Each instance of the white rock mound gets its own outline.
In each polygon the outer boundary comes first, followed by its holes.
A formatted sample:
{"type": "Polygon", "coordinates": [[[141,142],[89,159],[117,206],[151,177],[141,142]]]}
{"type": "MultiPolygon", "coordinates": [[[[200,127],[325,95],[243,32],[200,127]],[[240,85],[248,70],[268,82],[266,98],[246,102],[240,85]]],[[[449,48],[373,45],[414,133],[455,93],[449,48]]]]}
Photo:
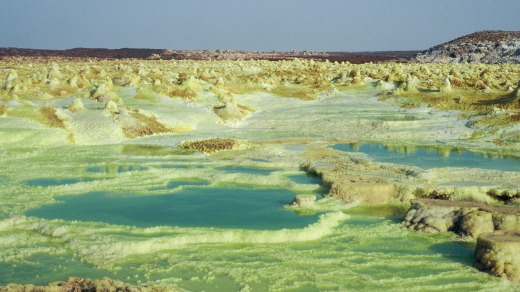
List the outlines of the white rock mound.
{"type": "Polygon", "coordinates": [[[461,63],[485,63],[489,64],[502,63],[507,63],[520,64],[520,31],[479,31],[436,46],[420,53],[415,58],[421,62],[461,63]]]}

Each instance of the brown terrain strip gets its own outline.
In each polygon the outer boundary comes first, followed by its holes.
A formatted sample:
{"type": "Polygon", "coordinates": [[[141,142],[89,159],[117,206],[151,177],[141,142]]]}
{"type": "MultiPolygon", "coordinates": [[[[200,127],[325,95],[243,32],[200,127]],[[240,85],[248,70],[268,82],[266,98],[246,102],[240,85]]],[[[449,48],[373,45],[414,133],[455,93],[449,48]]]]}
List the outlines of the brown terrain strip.
{"type": "Polygon", "coordinates": [[[52,50],[17,48],[0,48],[0,59],[7,59],[15,57],[28,58],[46,58],[51,59],[55,58],[74,59],[90,59],[94,58],[103,59],[120,59],[181,60],[245,60],[249,59],[278,61],[276,60],[310,59],[322,61],[328,60],[332,62],[336,61],[341,62],[347,61],[354,64],[372,62],[401,61],[406,61],[412,59],[419,51],[391,51],[369,52],[309,52],[305,51],[301,52],[265,52],[249,51],[227,50],[174,50],[127,48],[116,49],[94,48],[76,48],[64,50],[52,50]]]}

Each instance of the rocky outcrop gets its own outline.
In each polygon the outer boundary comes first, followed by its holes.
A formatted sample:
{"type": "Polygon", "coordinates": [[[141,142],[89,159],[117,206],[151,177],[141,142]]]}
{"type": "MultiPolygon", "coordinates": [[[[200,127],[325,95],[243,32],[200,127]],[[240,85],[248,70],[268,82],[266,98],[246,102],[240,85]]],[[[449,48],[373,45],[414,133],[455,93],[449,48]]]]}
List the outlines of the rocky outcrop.
{"type": "Polygon", "coordinates": [[[402,224],[411,229],[428,232],[435,232],[452,231],[461,236],[477,238],[477,243],[475,251],[476,259],[475,267],[496,276],[520,282],[520,226],[520,209],[511,207],[496,207],[474,202],[459,202],[443,200],[419,199],[413,201],[411,207],[408,211],[402,224]]]}
{"type": "Polygon", "coordinates": [[[2,105],[0,105],[0,116],[4,116],[7,112],[8,110],[8,106],[4,104],[2,105]]]}
{"type": "Polygon", "coordinates": [[[191,150],[197,150],[207,154],[211,154],[222,151],[227,150],[235,150],[246,149],[252,146],[249,143],[229,138],[211,138],[213,139],[199,140],[185,141],[180,144],[179,147],[184,149],[191,150]]]}
{"type": "Polygon", "coordinates": [[[230,96],[232,97],[227,98],[223,101],[223,105],[216,106],[212,109],[222,122],[237,122],[241,120],[248,115],[254,111],[247,106],[237,103],[237,102],[234,96],[230,96]]]}
{"type": "Polygon", "coordinates": [[[475,254],[477,261],[475,266],[479,269],[499,277],[507,278],[520,283],[520,252],[520,233],[518,232],[497,231],[492,233],[485,233],[478,237],[475,254]]]}
{"type": "Polygon", "coordinates": [[[168,126],[158,121],[157,116],[150,114],[146,114],[138,109],[129,109],[131,110],[123,109],[119,110],[117,104],[112,101],[110,101],[105,104],[105,110],[114,116],[114,120],[118,123],[126,137],[132,139],[138,137],[153,135],[158,134],[181,132],[189,129],[173,128],[168,126]]]}
{"type": "Polygon", "coordinates": [[[76,98],[69,106],[68,109],[69,111],[75,113],[84,110],[84,105],[80,98],[76,98]]]}
{"type": "Polygon", "coordinates": [[[110,279],[106,277],[98,280],[75,278],[70,278],[66,281],[53,282],[45,286],[37,286],[29,284],[27,285],[9,284],[6,286],[0,287],[0,292],[15,292],[19,291],[34,292],[53,292],[58,291],[62,292],[75,291],[91,292],[98,291],[124,291],[147,292],[185,291],[182,289],[171,287],[162,287],[151,285],[136,286],[128,284],[115,280],[110,279]]]}
{"type": "Polygon", "coordinates": [[[481,203],[460,201],[461,202],[454,201],[427,199],[418,199],[412,201],[412,205],[405,216],[404,220],[402,224],[407,227],[414,230],[428,232],[439,232],[452,231],[461,236],[475,238],[484,233],[492,232],[496,230],[520,232],[520,211],[518,208],[506,207],[496,207],[481,203]]]}
{"type": "Polygon", "coordinates": [[[416,57],[417,61],[424,62],[461,63],[486,63],[490,64],[501,63],[509,63],[520,64],[520,31],[479,31],[436,46],[420,53],[416,57]]]}
{"type": "Polygon", "coordinates": [[[312,207],[315,203],[316,199],[316,195],[308,194],[297,194],[294,199],[289,205],[289,207],[304,207],[302,208],[308,207],[312,207]]]}

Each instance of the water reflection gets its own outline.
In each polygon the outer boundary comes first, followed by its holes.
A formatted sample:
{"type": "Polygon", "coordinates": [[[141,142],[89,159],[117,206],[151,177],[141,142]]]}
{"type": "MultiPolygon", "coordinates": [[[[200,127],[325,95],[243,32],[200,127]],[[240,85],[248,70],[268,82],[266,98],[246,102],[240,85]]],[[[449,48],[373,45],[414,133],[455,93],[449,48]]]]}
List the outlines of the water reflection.
{"type": "Polygon", "coordinates": [[[175,147],[171,147],[152,145],[121,145],[121,154],[139,156],[153,156],[176,155],[190,155],[194,153],[194,151],[182,149],[175,147]]]}
{"type": "Polygon", "coordinates": [[[499,155],[474,153],[460,147],[438,146],[391,145],[355,143],[349,144],[335,144],[332,148],[338,150],[350,152],[361,152],[367,154],[376,161],[417,166],[423,168],[454,167],[482,168],[483,169],[494,169],[506,171],[520,171],[520,159],[499,155]]]}
{"type": "Polygon", "coordinates": [[[302,228],[318,220],[318,214],[311,216],[300,216],[283,208],[283,205],[291,201],[294,196],[292,192],[282,189],[224,188],[187,188],[175,193],[162,195],[136,195],[112,192],[98,192],[81,195],[65,196],[58,198],[61,203],[30,210],[25,214],[42,218],[102,222],[121,225],[129,225],[141,227],[166,226],[203,227],[261,229],[302,228]]]}
{"type": "Polygon", "coordinates": [[[178,180],[173,180],[168,183],[167,187],[168,189],[172,189],[183,186],[199,186],[208,185],[208,181],[197,179],[176,179],[178,180]]]}
{"type": "Polygon", "coordinates": [[[275,171],[280,169],[275,169],[257,168],[238,166],[227,166],[225,167],[219,167],[218,169],[225,171],[223,172],[232,173],[255,174],[258,175],[268,175],[275,171]]]}
{"type": "Polygon", "coordinates": [[[88,182],[93,181],[96,179],[86,178],[36,178],[38,179],[34,179],[26,180],[24,183],[25,185],[30,186],[41,186],[39,187],[55,186],[73,184],[81,182],[88,182]]]}
{"type": "Polygon", "coordinates": [[[89,167],[85,170],[88,172],[93,173],[102,173],[113,174],[126,172],[133,171],[143,171],[148,169],[147,167],[130,165],[124,165],[108,164],[104,166],[99,166],[89,167]]]}

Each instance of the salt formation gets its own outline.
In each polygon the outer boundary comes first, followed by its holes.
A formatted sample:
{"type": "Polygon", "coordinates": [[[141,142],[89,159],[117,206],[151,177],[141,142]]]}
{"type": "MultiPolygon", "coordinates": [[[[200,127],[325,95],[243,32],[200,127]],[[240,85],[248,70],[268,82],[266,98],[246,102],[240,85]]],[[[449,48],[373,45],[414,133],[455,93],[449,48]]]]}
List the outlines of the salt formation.
{"type": "Polygon", "coordinates": [[[316,197],[315,195],[305,194],[297,194],[294,199],[290,204],[291,207],[295,207],[308,208],[314,206],[315,200],[316,202],[316,197]]]}
{"type": "Polygon", "coordinates": [[[76,88],[78,87],[78,78],[76,76],[72,76],[74,77],[69,78],[67,82],[69,86],[76,88]]]}
{"type": "Polygon", "coordinates": [[[106,109],[109,113],[114,114],[119,112],[117,104],[113,101],[109,100],[105,105],[105,111],[106,109]]]}
{"type": "Polygon", "coordinates": [[[181,87],[195,91],[203,90],[205,88],[200,81],[193,76],[190,76],[180,84],[181,87]]]}
{"type": "Polygon", "coordinates": [[[15,84],[14,84],[16,79],[18,78],[16,71],[12,70],[7,74],[6,80],[2,89],[7,90],[11,90],[14,88],[15,84]]]}
{"type": "Polygon", "coordinates": [[[48,80],[54,80],[52,79],[60,80],[62,76],[62,74],[59,69],[59,65],[55,62],[54,61],[51,65],[51,67],[48,72],[47,77],[48,80]]]}
{"type": "Polygon", "coordinates": [[[91,90],[90,91],[88,96],[86,97],[88,98],[96,100],[99,102],[103,103],[107,103],[109,101],[120,101],[119,95],[111,90],[112,85],[113,86],[111,81],[109,82],[104,82],[96,86],[91,90]]]}
{"type": "Polygon", "coordinates": [[[48,81],[49,86],[51,90],[55,90],[59,88],[61,84],[60,80],[56,79],[52,79],[48,81]]]}
{"type": "Polygon", "coordinates": [[[450,81],[450,77],[448,76],[446,77],[445,77],[439,89],[439,91],[444,93],[449,92],[452,90],[450,81]]]}
{"type": "Polygon", "coordinates": [[[481,203],[467,202],[462,201],[458,202],[426,199],[414,200],[407,213],[402,224],[411,229],[429,232],[438,232],[453,231],[462,236],[467,236],[475,238],[482,234],[492,232],[496,230],[511,231],[520,232],[520,211],[513,208],[502,208],[489,206],[481,203]]]}
{"type": "Polygon", "coordinates": [[[411,76],[409,73],[406,78],[404,89],[405,92],[417,92],[418,90],[417,86],[418,82],[418,80],[415,76],[411,76]]]}
{"type": "Polygon", "coordinates": [[[520,99],[520,81],[518,81],[518,83],[517,87],[514,91],[514,96],[518,99],[520,99]]]}
{"type": "Polygon", "coordinates": [[[58,114],[57,110],[51,106],[47,105],[40,107],[39,111],[43,118],[45,124],[50,127],[57,128],[65,128],[65,125],[63,120],[58,114]]]}
{"type": "Polygon", "coordinates": [[[2,116],[6,115],[7,111],[8,111],[8,107],[4,104],[3,104],[1,105],[0,106],[0,116],[2,116]]]}
{"type": "Polygon", "coordinates": [[[221,98],[224,100],[224,105],[214,107],[213,109],[215,113],[219,116],[222,121],[238,121],[242,119],[252,111],[250,109],[242,105],[239,105],[236,100],[235,96],[231,95],[231,96],[221,98]]]}
{"type": "MultiPolygon", "coordinates": [[[[110,242],[103,240],[93,243],[88,239],[76,240],[70,244],[70,248],[87,259],[90,263],[100,266],[108,266],[110,262],[121,260],[130,256],[151,254],[156,252],[182,248],[191,245],[213,243],[223,243],[274,244],[296,242],[305,242],[317,240],[333,233],[336,228],[350,216],[340,211],[321,214],[318,221],[303,228],[291,229],[269,230],[218,229],[210,228],[203,229],[203,234],[196,230],[182,230],[185,234],[179,234],[179,228],[171,227],[164,230],[171,235],[137,240],[110,242]],[[85,247],[83,240],[90,241],[89,245],[85,247]]],[[[69,241],[74,232],[74,225],[60,226],[50,224],[43,221],[33,221],[27,218],[21,218],[17,220],[9,220],[9,222],[0,222],[6,224],[14,224],[18,230],[34,231],[46,236],[50,236],[59,241],[69,241]]],[[[4,228],[0,223],[0,231],[4,228]]],[[[81,233],[76,235],[83,237],[81,233]]]]}
{"type": "Polygon", "coordinates": [[[105,83],[104,83],[95,87],[95,88],[91,90],[90,94],[90,98],[95,99],[100,99],[104,97],[107,92],[107,87],[105,83]]]}
{"type": "MultiPolygon", "coordinates": [[[[200,187],[210,189],[216,185],[242,185],[273,188],[286,188],[295,193],[308,194],[324,191],[335,201],[325,208],[323,199],[316,201],[315,195],[297,195],[293,207],[323,211],[344,210],[346,204],[401,204],[420,197],[478,201],[482,203],[518,203],[519,172],[468,169],[460,167],[427,170],[395,164],[374,162],[362,155],[332,150],[330,144],[364,141],[403,143],[403,151],[412,151],[416,145],[447,145],[437,152],[450,157],[450,146],[462,146],[486,152],[517,155],[519,137],[518,124],[518,90],[515,85],[520,78],[520,67],[511,64],[487,65],[401,64],[389,63],[360,65],[302,60],[275,62],[249,60],[237,62],[99,60],[94,63],[60,61],[49,70],[47,62],[37,60],[30,66],[22,60],[8,60],[0,65],[3,73],[0,91],[2,123],[0,145],[1,248],[10,250],[0,264],[29,263],[43,254],[58,262],[70,252],[97,268],[127,273],[133,263],[147,263],[135,269],[152,278],[142,281],[154,281],[166,273],[178,276],[176,269],[191,267],[200,275],[199,268],[214,270],[243,284],[250,283],[241,276],[260,270],[260,285],[282,291],[288,282],[296,283],[293,290],[311,288],[326,290],[343,289],[346,282],[354,282],[340,266],[365,267],[366,278],[372,275],[374,266],[399,265],[406,272],[417,266],[438,268],[431,260],[445,260],[438,274],[427,273],[416,277],[437,283],[450,275],[444,288],[495,288],[498,282],[478,275],[474,270],[439,257],[423,256],[432,242],[445,244],[444,239],[411,232],[386,221],[367,228],[340,224],[348,216],[340,212],[328,213],[317,223],[300,229],[267,231],[233,229],[153,227],[144,229],[129,226],[24,217],[24,212],[58,200],[61,196],[118,190],[133,194],[165,195],[183,188],[168,189],[168,181],[208,176],[208,184],[200,187]],[[348,251],[350,246],[372,240],[372,246],[379,246],[381,237],[421,242],[413,253],[389,255],[373,248],[377,255],[364,265],[359,263],[367,254],[348,251]],[[325,187],[293,182],[289,178],[302,163],[321,175],[325,187]],[[225,165],[279,169],[266,174],[232,173],[214,170],[225,165]],[[237,264],[228,259],[245,258],[262,248],[267,268],[237,264]],[[59,181],[60,177],[87,178],[91,180],[46,186],[30,186],[33,181],[59,181]],[[190,255],[212,256],[224,250],[227,257],[216,264],[209,261],[198,262],[190,255]],[[301,279],[315,263],[324,272],[320,281],[301,279]],[[242,251],[226,250],[230,244],[248,244],[242,251]],[[270,256],[274,250],[280,258],[273,259],[283,265],[273,267],[270,256]],[[313,240],[328,244],[323,250],[315,248],[313,240]],[[201,160],[207,160],[210,167],[197,168],[201,160]],[[92,147],[70,146],[71,141],[78,145],[104,145],[92,147]],[[331,252],[338,256],[321,260],[331,252]],[[171,251],[178,248],[184,249],[182,254],[171,251]],[[209,155],[183,149],[199,150],[209,155]],[[49,235],[53,246],[48,249],[49,235]],[[216,136],[235,138],[209,138],[216,136]]],[[[430,231],[453,230],[471,239],[496,230],[517,230],[519,215],[500,212],[483,204],[476,207],[437,206],[433,203],[409,212],[408,221],[412,229],[430,231]]],[[[393,276],[370,282],[370,288],[381,289],[381,283],[417,285],[417,278],[398,278],[393,276]]]]}
{"type": "Polygon", "coordinates": [[[333,79],[332,80],[333,83],[345,84],[350,81],[347,74],[343,72],[338,75],[338,76],[333,79]]]}
{"type": "Polygon", "coordinates": [[[210,154],[218,152],[225,150],[232,150],[245,149],[249,147],[248,143],[239,141],[234,139],[224,138],[214,138],[205,140],[185,141],[178,146],[185,149],[196,150],[206,153],[210,154]]]}
{"type": "Polygon", "coordinates": [[[375,87],[379,89],[385,90],[389,90],[394,89],[395,85],[393,83],[384,81],[382,80],[377,80],[375,83],[375,87]]]}
{"type": "Polygon", "coordinates": [[[70,112],[74,112],[72,113],[78,112],[84,109],[84,106],[81,100],[82,99],[76,98],[69,106],[68,108],[70,112]]]}
{"type": "Polygon", "coordinates": [[[518,252],[520,249],[520,232],[500,231],[491,233],[485,233],[478,237],[475,254],[477,259],[476,267],[493,275],[509,279],[520,283],[520,253],[518,252]]]}
{"type": "Polygon", "coordinates": [[[177,128],[169,127],[157,120],[157,116],[146,114],[137,109],[129,110],[124,109],[120,110],[115,102],[109,100],[106,104],[105,109],[110,113],[121,128],[127,138],[133,139],[133,138],[158,134],[180,132],[189,131],[190,127],[179,127],[177,128]]]}
{"type": "MultiPolygon", "coordinates": [[[[0,92],[2,98],[19,98],[24,101],[33,99],[35,95],[41,100],[49,101],[72,96],[94,99],[104,104],[111,100],[120,105],[124,99],[132,98],[131,91],[135,90],[139,93],[136,98],[146,97],[151,102],[161,95],[186,99],[216,114],[216,121],[228,126],[236,126],[253,111],[253,107],[241,104],[243,94],[266,93],[282,97],[297,98],[304,101],[315,101],[321,96],[339,96],[338,92],[351,88],[370,88],[364,81],[366,76],[371,78],[366,81],[373,83],[377,89],[382,89],[381,99],[392,99],[407,109],[424,105],[444,110],[449,109],[485,113],[494,108],[504,110],[504,114],[495,116],[473,115],[474,119],[469,125],[473,131],[479,131],[473,137],[492,140],[514,140],[517,135],[514,125],[504,128],[508,114],[515,121],[514,111],[518,104],[512,99],[501,99],[508,88],[513,89],[513,94],[519,94],[511,84],[516,84],[520,77],[517,68],[512,64],[490,65],[399,64],[393,63],[356,65],[345,63],[317,62],[309,60],[299,60],[280,62],[257,61],[219,62],[173,61],[171,63],[135,61],[120,61],[101,61],[96,64],[77,62],[55,62],[49,70],[48,63],[16,64],[16,72],[7,70],[0,92]],[[451,89],[450,94],[464,96],[464,99],[437,99],[439,86],[442,92],[451,89]],[[218,104],[207,102],[211,97],[220,99],[218,104]],[[441,76],[449,76],[448,80],[442,80],[441,76]],[[394,90],[396,82],[402,86],[394,90]],[[496,72],[509,72],[500,75],[496,72]]],[[[254,111],[265,106],[254,103],[254,111]]],[[[387,122],[380,123],[383,128],[387,122]]]]}

